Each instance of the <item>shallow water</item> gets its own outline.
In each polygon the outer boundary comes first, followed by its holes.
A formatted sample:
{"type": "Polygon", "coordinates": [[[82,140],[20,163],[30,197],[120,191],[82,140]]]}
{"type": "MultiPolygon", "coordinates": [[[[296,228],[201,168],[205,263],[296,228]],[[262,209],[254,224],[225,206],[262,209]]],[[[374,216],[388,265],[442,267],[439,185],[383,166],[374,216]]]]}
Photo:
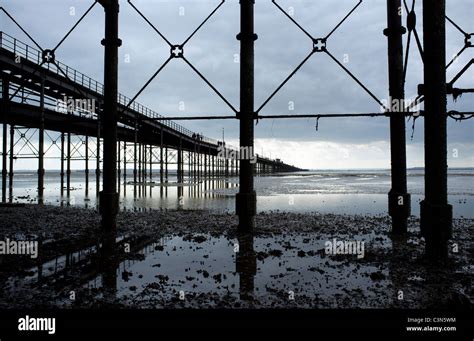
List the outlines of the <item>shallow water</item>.
{"type": "MultiPolygon", "coordinates": [[[[139,308],[174,307],[253,307],[298,307],[302,308],[371,307],[423,307],[426,302],[436,300],[441,283],[442,291],[451,290],[462,295],[469,291],[471,269],[468,254],[452,252],[458,261],[442,269],[428,267],[420,261],[423,253],[417,220],[411,219],[407,242],[389,236],[389,219],[372,217],[311,214],[272,213],[259,215],[260,233],[254,235],[238,235],[229,230],[228,214],[205,215],[198,211],[154,212],[142,213],[122,213],[133,228],[122,230],[124,234],[117,238],[112,236],[101,245],[97,236],[83,244],[73,244],[44,259],[42,255],[33,263],[28,263],[32,268],[11,273],[9,278],[1,283],[0,302],[23,306],[27,304],[70,307],[84,307],[97,304],[116,305],[139,308]],[[334,240],[364,242],[362,253],[327,254],[325,242],[334,240]],[[406,298],[401,302],[396,296],[401,287],[406,298]],[[171,217],[162,226],[158,222],[164,217],[171,217]],[[70,292],[77,294],[77,301],[69,298],[70,292]],[[136,230],[142,224],[150,228],[136,230]],[[217,227],[215,221],[222,221],[217,227]],[[439,270],[442,277],[433,270],[439,270]]],[[[453,242],[463,250],[469,250],[472,231],[472,220],[455,220],[453,242]]],[[[90,214],[88,210],[72,210],[50,207],[49,211],[75,211],[78,216],[90,214]]],[[[18,209],[27,210],[37,205],[18,209]]]]}
{"type": "MultiPolygon", "coordinates": [[[[336,170],[332,171],[316,171],[258,176],[254,179],[258,198],[258,211],[276,210],[298,212],[309,212],[382,215],[387,214],[387,194],[390,189],[390,172],[386,170],[336,170]]],[[[121,199],[120,204],[122,208],[139,210],[146,209],[209,209],[219,211],[234,211],[235,202],[234,195],[238,190],[238,177],[195,180],[186,176],[183,184],[177,184],[175,174],[171,171],[167,182],[161,187],[159,183],[159,174],[155,174],[152,180],[148,184],[135,186],[127,183],[132,177],[130,173],[125,184],[122,177],[120,189],[121,199]]],[[[96,186],[91,175],[89,186],[89,195],[85,197],[85,180],[83,171],[72,172],[70,197],[61,198],[59,174],[54,172],[47,173],[45,181],[45,202],[54,205],[68,204],[83,207],[96,207],[96,186]]],[[[474,218],[474,169],[450,169],[448,181],[450,202],[454,207],[454,217],[474,218]]],[[[20,172],[15,173],[14,188],[14,202],[36,202],[36,172],[20,172]]],[[[419,216],[419,202],[423,199],[424,185],[423,170],[414,169],[408,171],[408,189],[412,196],[412,214],[419,216]]]]}
{"type": "MultiPolygon", "coordinates": [[[[185,300],[196,295],[216,295],[236,302],[242,299],[256,298],[261,302],[285,301],[289,304],[300,295],[311,300],[323,300],[327,306],[337,306],[336,298],[351,292],[364,292],[366,297],[383,285],[385,287],[391,283],[387,269],[380,271],[377,266],[366,264],[355,255],[334,256],[324,254],[324,243],[332,236],[309,234],[299,234],[248,239],[231,239],[203,234],[184,236],[173,236],[155,241],[140,248],[136,254],[143,256],[122,261],[115,267],[109,265],[106,271],[97,264],[90,266],[97,248],[93,247],[55,259],[29,270],[29,275],[22,278],[12,277],[4,284],[11,290],[18,290],[19,285],[27,288],[33,286],[49,286],[59,283],[69,291],[86,289],[100,297],[113,292],[113,298],[136,305],[144,304],[158,306],[164,302],[171,302],[182,294],[185,300]],[[369,276],[375,272],[382,278],[375,283],[369,276]]],[[[377,240],[367,235],[360,235],[355,238],[361,240],[372,238],[370,248],[391,247],[389,239],[377,240]]],[[[67,300],[67,294],[58,294],[57,303],[69,305],[73,302],[67,300]]],[[[386,292],[386,300],[391,301],[393,292],[386,292]]]]}
{"type": "MultiPolygon", "coordinates": [[[[302,294],[311,297],[320,297],[326,300],[338,294],[343,294],[343,290],[366,290],[372,284],[369,277],[362,274],[375,272],[378,268],[370,266],[357,267],[356,261],[345,264],[331,259],[324,259],[318,254],[311,257],[297,257],[298,250],[319,250],[324,248],[324,240],[299,235],[282,238],[257,238],[253,241],[254,245],[245,250],[245,243],[220,237],[207,236],[205,241],[198,244],[192,241],[186,241],[181,237],[173,237],[163,245],[163,249],[143,251],[146,256],[144,260],[131,263],[124,262],[117,274],[116,290],[119,296],[130,294],[132,287],[134,294],[146,294],[145,290],[162,279],[164,286],[157,286],[160,296],[168,300],[176,296],[176,292],[182,291],[186,294],[199,293],[230,295],[237,299],[241,296],[252,295],[263,298],[276,292],[302,294]],[[267,256],[267,252],[282,251],[281,256],[267,256]],[[236,243],[242,248],[238,253],[234,251],[236,243]],[[123,272],[129,273],[124,277],[123,272]],[[323,265],[324,261],[330,264],[323,265]]],[[[101,286],[100,278],[95,278],[93,284],[101,286]]]]}

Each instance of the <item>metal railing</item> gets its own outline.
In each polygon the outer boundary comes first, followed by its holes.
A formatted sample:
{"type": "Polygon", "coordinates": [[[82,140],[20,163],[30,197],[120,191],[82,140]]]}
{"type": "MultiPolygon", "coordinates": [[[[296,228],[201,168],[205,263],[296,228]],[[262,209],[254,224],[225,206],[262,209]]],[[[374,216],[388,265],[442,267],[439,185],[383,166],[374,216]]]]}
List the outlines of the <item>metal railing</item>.
{"type": "MultiPolygon", "coordinates": [[[[81,72],[57,60],[53,63],[43,63],[43,55],[42,51],[23,42],[0,30],[0,47],[13,53],[14,55],[29,61],[61,77],[65,77],[76,84],[84,88],[101,96],[104,94],[104,85],[81,72]]],[[[219,145],[219,141],[196,133],[170,120],[147,107],[124,95],[119,93],[117,98],[117,102],[122,108],[146,117],[150,118],[150,122],[156,123],[167,127],[182,134],[194,139],[217,146],[219,145]],[[155,119],[162,118],[159,120],[155,119]]],[[[26,91],[29,98],[20,98],[22,103],[35,102],[39,102],[39,100],[34,98],[35,93],[26,91]]],[[[56,105],[51,97],[50,101],[45,101],[45,106],[53,109],[56,105]]],[[[276,160],[256,154],[260,160],[270,162],[276,162],[276,160]]],[[[238,147],[226,144],[224,149],[238,151],[238,147]]],[[[23,91],[22,96],[26,95],[23,91]]]]}
{"type": "MultiPolygon", "coordinates": [[[[91,91],[103,96],[104,88],[103,84],[97,81],[75,69],[63,63],[56,61],[56,63],[43,63],[42,67],[47,70],[56,74],[62,77],[66,75],[73,82],[91,91]]],[[[15,55],[25,59],[38,65],[42,64],[42,52],[39,50],[24,43],[0,30],[0,47],[15,54],[15,55]]],[[[117,100],[118,104],[124,107],[128,107],[129,110],[152,119],[161,118],[165,117],[145,106],[135,101],[130,103],[131,99],[128,97],[119,93],[117,100]]],[[[160,124],[172,129],[191,138],[197,134],[186,128],[170,120],[160,120],[160,124]]],[[[208,137],[202,136],[201,141],[211,144],[216,145],[218,141],[208,137]]]]}

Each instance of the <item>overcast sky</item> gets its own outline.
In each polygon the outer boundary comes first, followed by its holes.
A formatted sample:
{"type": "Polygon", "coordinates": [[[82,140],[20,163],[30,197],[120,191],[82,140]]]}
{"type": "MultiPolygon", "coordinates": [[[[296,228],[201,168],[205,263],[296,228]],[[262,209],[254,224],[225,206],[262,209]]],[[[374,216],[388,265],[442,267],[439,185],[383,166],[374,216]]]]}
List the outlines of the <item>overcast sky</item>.
{"type": "MultiPolygon", "coordinates": [[[[263,120],[255,127],[256,151],[305,168],[390,168],[388,119],[342,119],[320,119],[318,132],[315,119],[263,120]]],[[[322,53],[314,55],[260,113],[265,114],[349,113],[380,111],[379,105],[370,97],[327,55],[322,53]]],[[[342,62],[346,58],[346,66],[380,99],[388,98],[387,55],[387,41],[382,32],[386,25],[385,0],[364,0],[357,10],[328,40],[327,49],[342,62]]],[[[255,28],[259,38],[256,42],[255,102],[257,108],[313,48],[311,41],[268,0],[258,0],[255,7],[255,28]]],[[[235,107],[239,108],[239,43],[235,37],[239,30],[239,0],[228,0],[185,47],[185,55],[235,107]]],[[[234,114],[213,91],[180,59],[174,59],[137,100],[165,116],[228,115],[234,114]]],[[[144,21],[126,1],[121,0],[120,37],[124,42],[120,50],[119,91],[130,98],[134,95],[170,54],[168,46],[144,21]]],[[[92,0],[0,0],[0,4],[6,8],[44,48],[52,48],[91,4],[92,0]]],[[[166,0],[132,0],[135,4],[173,44],[181,43],[221,1],[217,0],[182,1],[166,0]]],[[[103,9],[98,4],[57,51],[56,59],[98,80],[103,81],[103,48],[100,44],[103,34],[103,9]]],[[[279,0],[279,4],[316,38],[326,36],[358,1],[354,0],[335,1],[331,0],[304,1],[279,0]]],[[[474,166],[473,144],[474,120],[459,122],[450,119],[448,125],[448,154],[450,167],[474,166]],[[451,157],[455,148],[458,152],[458,158],[451,157]]],[[[180,121],[186,128],[220,140],[224,127],[226,141],[238,146],[238,120],[232,121],[180,121]]],[[[470,0],[448,1],[448,15],[467,32],[474,32],[474,2],[470,0]]],[[[415,137],[411,140],[411,122],[407,124],[407,140],[408,166],[423,166],[423,119],[416,121],[415,137]]],[[[423,82],[422,66],[416,46],[412,45],[407,77],[406,98],[415,98],[417,84],[423,82]]],[[[447,53],[449,59],[464,45],[464,37],[447,23],[447,53]]],[[[27,43],[32,43],[4,14],[0,14],[0,29],[27,43]]],[[[466,94],[455,102],[448,97],[448,109],[474,111],[474,95],[466,94]]],[[[467,50],[449,70],[448,81],[473,57],[474,47],[467,50]]],[[[472,88],[474,83],[474,67],[455,84],[461,88],[472,88]]],[[[422,20],[421,1],[417,1],[418,27],[422,39],[422,20]]]]}

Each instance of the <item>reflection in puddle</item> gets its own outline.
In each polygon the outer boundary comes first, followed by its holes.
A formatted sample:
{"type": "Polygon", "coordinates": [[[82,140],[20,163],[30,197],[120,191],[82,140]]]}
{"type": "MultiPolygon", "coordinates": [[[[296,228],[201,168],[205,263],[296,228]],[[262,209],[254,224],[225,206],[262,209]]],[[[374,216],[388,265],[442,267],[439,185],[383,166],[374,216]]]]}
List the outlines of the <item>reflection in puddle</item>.
{"type": "MultiPolygon", "coordinates": [[[[98,255],[96,246],[53,260],[42,265],[42,274],[37,269],[21,281],[10,279],[11,287],[18,287],[19,282],[41,285],[61,285],[64,292],[87,290],[95,299],[114,300],[130,305],[161,307],[168,302],[214,296],[237,302],[257,300],[261,302],[286,301],[291,305],[295,297],[303,296],[310,301],[322,300],[329,304],[338,297],[351,292],[367,294],[369,287],[375,285],[369,274],[377,272],[377,267],[365,265],[354,256],[327,256],[324,251],[324,239],[311,234],[299,234],[269,237],[254,237],[247,235],[230,238],[205,234],[182,235],[158,239],[140,247],[143,241],[130,241],[131,253],[122,253],[120,261],[117,249],[122,250],[129,242],[127,238],[119,238],[116,249],[105,243],[98,255]]],[[[384,279],[388,274],[384,272],[380,274],[384,279]]]]}
{"type": "MultiPolygon", "coordinates": [[[[30,304],[41,307],[84,307],[171,308],[187,307],[194,308],[247,308],[256,307],[273,308],[344,308],[423,307],[439,297],[438,290],[457,292],[464,296],[466,282],[461,278],[453,284],[451,266],[442,269],[426,267],[420,258],[422,247],[419,239],[413,232],[404,242],[389,238],[384,228],[376,228],[374,220],[358,220],[352,217],[330,221],[331,228],[314,229],[302,226],[297,232],[277,227],[267,231],[261,226],[262,232],[256,236],[242,235],[209,229],[200,230],[213,232],[197,232],[197,228],[178,231],[174,234],[123,235],[118,238],[106,236],[93,245],[53,259],[40,259],[34,268],[11,276],[2,285],[0,302],[21,305],[30,304]],[[364,258],[358,258],[357,254],[326,254],[326,242],[334,239],[365,242],[364,258]],[[399,290],[403,290],[404,300],[398,301],[399,290]]],[[[278,219],[285,221],[285,214],[278,219]]]]}
{"type": "MultiPolygon", "coordinates": [[[[329,213],[387,215],[387,194],[390,189],[390,172],[386,170],[342,170],[338,171],[322,170],[318,171],[264,175],[255,177],[255,186],[258,196],[258,211],[263,212],[271,210],[329,213]]],[[[168,175],[164,183],[160,184],[158,172],[152,178],[143,183],[121,182],[120,191],[120,207],[124,210],[174,209],[211,210],[218,212],[233,212],[235,207],[235,195],[238,191],[239,178],[235,177],[204,177],[200,178],[187,176],[179,183],[174,171],[168,175]]],[[[94,192],[95,184],[92,180],[89,185],[89,197],[84,194],[85,186],[82,172],[72,172],[72,193],[70,198],[61,197],[56,173],[48,173],[46,177],[45,200],[46,204],[94,208],[98,205],[94,192]]],[[[449,200],[454,206],[454,217],[473,218],[474,193],[472,186],[466,185],[472,183],[471,179],[474,175],[471,169],[449,169],[449,200]]],[[[37,176],[34,172],[19,172],[15,181],[15,202],[35,202],[35,196],[37,176]]],[[[423,171],[414,169],[408,172],[408,188],[412,196],[412,215],[419,216],[419,201],[423,199],[424,187],[423,171]]],[[[134,174],[128,174],[126,179],[132,179],[134,174]]]]}

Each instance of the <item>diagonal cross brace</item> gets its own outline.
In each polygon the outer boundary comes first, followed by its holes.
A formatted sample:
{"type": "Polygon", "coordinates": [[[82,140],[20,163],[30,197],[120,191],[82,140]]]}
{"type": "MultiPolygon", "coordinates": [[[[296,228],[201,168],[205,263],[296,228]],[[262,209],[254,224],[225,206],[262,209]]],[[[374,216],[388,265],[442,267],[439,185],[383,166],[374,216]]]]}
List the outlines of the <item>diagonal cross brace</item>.
{"type": "Polygon", "coordinates": [[[216,87],[212,85],[210,81],[184,56],[184,50],[185,46],[190,40],[219,9],[226,1],[222,0],[215,8],[181,44],[172,44],[168,38],[132,3],[132,0],[128,0],[129,4],[158,35],[166,42],[170,49],[170,55],[168,58],[148,80],[137,93],[128,103],[122,111],[122,113],[130,107],[133,103],[172,59],[183,59],[200,78],[219,96],[234,113],[238,113],[233,105],[218,91],[216,87]]]}
{"type": "MultiPolygon", "coordinates": [[[[4,7],[0,7],[0,11],[4,12],[7,16],[34,44],[38,47],[42,54],[42,62],[38,64],[35,69],[29,77],[33,77],[41,68],[45,64],[53,64],[67,77],[65,78],[69,78],[59,66],[56,62],[55,57],[55,52],[67,38],[77,27],[90,12],[98,2],[97,0],[92,3],[92,4],[80,18],[56,45],[53,49],[43,49],[36,41],[15,19],[4,7]]],[[[10,98],[11,101],[16,95],[23,87],[23,85],[16,90],[10,98]]],[[[79,87],[73,82],[74,86],[82,95],[83,93],[79,87]]]]}
{"type": "Polygon", "coordinates": [[[270,95],[256,111],[256,119],[258,119],[258,114],[282,88],[310,58],[314,53],[323,52],[327,54],[360,86],[385,110],[388,110],[383,103],[355,76],[331,54],[327,48],[327,40],[355,11],[362,3],[363,0],[359,0],[358,2],[348,13],[324,38],[318,38],[314,37],[306,30],[279,5],[276,0],[272,0],[273,4],[291,21],[307,36],[311,39],[313,45],[312,50],[303,60],[270,95]]]}

